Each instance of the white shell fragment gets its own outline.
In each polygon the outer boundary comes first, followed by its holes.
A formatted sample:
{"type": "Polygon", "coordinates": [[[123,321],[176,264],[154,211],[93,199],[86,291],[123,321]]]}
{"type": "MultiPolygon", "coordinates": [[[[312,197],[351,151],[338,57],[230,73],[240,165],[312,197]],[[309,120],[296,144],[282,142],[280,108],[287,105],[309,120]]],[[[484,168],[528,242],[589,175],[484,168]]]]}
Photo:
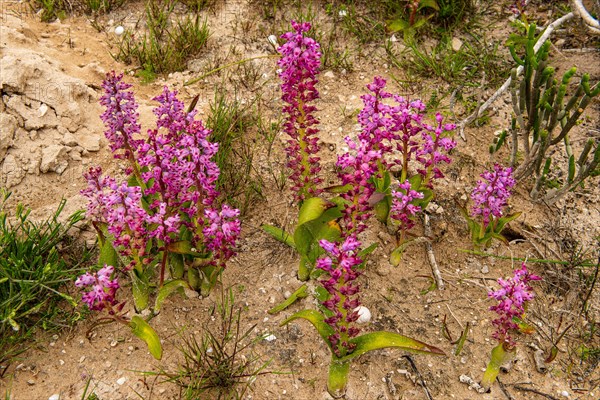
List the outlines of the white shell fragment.
{"type": "Polygon", "coordinates": [[[359,316],[356,322],[360,324],[365,324],[371,321],[371,313],[369,309],[363,306],[360,306],[353,310],[357,312],[359,316]]]}
{"type": "Polygon", "coordinates": [[[124,27],[122,26],[117,26],[114,31],[117,36],[119,36],[123,34],[124,32],[124,27]]]}
{"type": "Polygon", "coordinates": [[[278,47],[279,45],[278,46],[277,36],[275,35],[269,35],[267,39],[268,39],[269,43],[273,45],[274,47],[278,47]]]}
{"type": "Polygon", "coordinates": [[[268,342],[272,342],[272,341],[276,340],[276,336],[272,334],[271,334],[267,336],[263,339],[268,342]]]}

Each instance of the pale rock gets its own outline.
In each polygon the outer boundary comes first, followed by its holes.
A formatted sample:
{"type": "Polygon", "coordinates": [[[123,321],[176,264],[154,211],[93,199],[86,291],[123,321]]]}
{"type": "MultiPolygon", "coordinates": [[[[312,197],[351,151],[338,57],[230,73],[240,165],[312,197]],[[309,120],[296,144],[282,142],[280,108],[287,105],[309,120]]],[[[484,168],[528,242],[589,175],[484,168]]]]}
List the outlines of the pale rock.
{"type": "Polygon", "coordinates": [[[39,175],[40,171],[41,159],[42,158],[41,154],[41,150],[38,146],[37,148],[33,149],[30,150],[30,154],[31,158],[29,158],[29,162],[26,168],[28,174],[32,174],[39,175]]]}
{"type": "Polygon", "coordinates": [[[40,166],[40,171],[43,173],[52,172],[57,172],[60,176],[68,166],[68,162],[67,158],[68,154],[68,147],[60,145],[51,145],[42,149],[42,158],[40,166]]]}
{"type": "Polygon", "coordinates": [[[327,71],[322,75],[325,77],[329,79],[335,79],[335,74],[331,71],[327,71]]]}
{"type": "Polygon", "coordinates": [[[451,43],[452,50],[456,52],[460,50],[463,44],[463,42],[459,39],[455,37],[453,37],[451,43]]]}
{"type": "Polygon", "coordinates": [[[274,341],[276,340],[276,336],[272,334],[269,335],[264,338],[265,341],[270,342],[274,341]]]}
{"type": "Polygon", "coordinates": [[[78,139],[77,140],[79,145],[85,150],[89,152],[96,152],[100,150],[100,136],[95,134],[90,133],[87,129],[83,129],[78,135],[78,139]]]}
{"type": "Polygon", "coordinates": [[[0,185],[4,186],[8,189],[21,183],[26,174],[26,172],[19,164],[15,156],[9,153],[5,158],[1,168],[2,173],[0,176],[0,185]]]}
{"type": "Polygon", "coordinates": [[[43,103],[41,103],[41,105],[39,107],[39,117],[43,117],[47,114],[48,110],[49,109],[47,105],[43,103]]]}
{"type": "Polygon", "coordinates": [[[127,380],[127,378],[126,377],[122,377],[120,378],[115,382],[119,385],[123,385],[127,380]]]}
{"type": "Polygon", "coordinates": [[[72,146],[70,147],[76,146],[79,144],[77,140],[74,135],[70,132],[67,131],[63,136],[61,143],[67,146],[72,146]]]}
{"type": "Polygon", "coordinates": [[[60,395],[58,394],[54,394],[52,395],[47,399],[50,400],[60,400],[60,395]]]}
{"type": "Polygon", "coordinates": [[[9,114],[5,113],[0,113],[0,162],[3,160],[8,150],[14,143],[15,134],[17,130],[17,119],[13,116],[9,114]]]}

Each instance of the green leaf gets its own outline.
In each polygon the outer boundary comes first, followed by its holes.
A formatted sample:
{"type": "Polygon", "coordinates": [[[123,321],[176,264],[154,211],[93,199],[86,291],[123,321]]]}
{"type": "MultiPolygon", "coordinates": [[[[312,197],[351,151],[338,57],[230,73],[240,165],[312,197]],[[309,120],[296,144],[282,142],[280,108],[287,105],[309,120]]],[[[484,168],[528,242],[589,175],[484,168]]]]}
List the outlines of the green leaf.
{"type": "Polygon", "coordinates": [[[276,314],[285,309],[295,302],[299,299],[304,298],[308,296],[308,291],[307,293],[308,288],[306,284],[304,284],[292,294],[289,298],[285,300],[281,303],[269,310],[268,309],[268,314],[276,314]]]}
{"type": "Polygon", "coordinates": [[[162,304],[166,298],[176,291],[180,291],[184,288],[189,287],[188,283],[181,279],[176,280],[172,280],[167,282],[162,286],[158,292],[155,302],[154,311],[159,312],[162,304]]]}
{"type": "Polygon", "coordinates": [[[144,341],[147,345],[150,353],[155,359],[160,360],[162,357],[162,348],[160,340],[157,334],[153,328],[143,319],[139,316],[135,315],[137,316],[133,316],[129,324],[132,330],[133,334],[144,341]]]}
{"type": "Polygon", "coordinates": [[[325,190],[326,192],[335,194],[346,193],[353,188],[353,184],[347,184],[345,185],[339,185],[327,187],[325,190]]]}
{"type": "Polygon", "coordinates": [[[388,29],[393,32],[397,32],[402,31],[410,27],[409,22],[401,19],[397,19],[388,23],[388,29]]]}
{"type": "Polygon", "coordinates": [[[334,334],[333,328],[331,326],[324,322],[324,316],[320,313],[314,310],[304,310],[294,314],[283,321],[279,326],[283,326],[297,319],[304,319],[310,322],[317,330],[319,334],[323,339],[329,348],[331,349],[331,344],[329,340],[329,337],[334,334]]]}
{"type": "Polygon", "coordinates": [[[179,254],[190,255],[199,258],[209,258],[211,254],[204,254],[200,253],[194,248],[189,240],[179,240],[181,241],[172,242],[167,245],[167,251],[179,254]]]}
{"type": "Polygon", "coordinates": [[[185,270],[184,256],[182,254],[172,253],[168,253],[169,265],[171,276],[174,279],[180,279],[183,277],[185,270]]]}
{"type": "Polygon", "coordinates": [[[521,212],[517,212],[507,216],[499,218],[496,225],[496,233],[500,233],[504,228],[506,224],[514,220],[519,217],[522,213],[521,212]]]}
{"type": "Polygon", "coordinates": [[[374,212],[377,219],[382,223],[387,224],[388,219],[391,207],[391,195],[384,195],[381,201],[374,204],[374,212]]]}
{"type": "Polygon", "coordinates": [[[298,221],[299,226],[316,219],[320,217],[329,207],[330,209],[330,204],[325,200],[318,197],[311,197],[303,202],[302,206],[299,212],[298,221]]]}
{"type": "Polygon", "coordinates": [[[356,344],[356,346],[352,353],[338,359],[342,362],[353,359],[369,351],[387,348],[399,348],[409,352],[421,354],[444,355],[446,354],[440,349],[409,337],[390,332],[377,331],[369,333],[350,339],[349,342],[356,344]]]}
{"type": "Polygon", "coordinates": [[[495,347],[492,351],[490,359],[481,382],[481,386],[487,391],[492,385],[495,381],[497,377],[500,370],[500,366],[510,359],[514,353],[505,351],[502,343],[495,347]]]}
{"type": "Polygon", "coordinates": [[[289,234],[285,231],[281,229],[274,226],[264,224],[260,227],[275,239],[293,248],[295,248],[294,238],[289,234]]]}
{"type": "Polygon", "coordinates": [[[200,270],[200,279],[201,277],[200,286],[200,293],[203,297],[207,297],[210,293],[218,281],[218,279],[224,268],[220,267],[211,265],[205,265],[200,270]]]}
{"type": "Polygon", "coordinates": [[[358,252],[358,254],[359,258],[363,259],[369,255],[378,247],[378,243],[374,243],[372,244],[366,248],[358,252]]]}
{"type": "Polygon", "coordinates": [[[199,270],[195,268],[189,268],[187,272],[187,276],[188,282],[191,288],[196,291],[200,290],[201,284],[201,280],[199,270]]]}
{"type": "Polygon", "coordinates": [[[390,256],[390,262],[393,266],[397,266],[400,264],[402,257],[403,252],[405,251],[408,246],[414,242],[414,238],[413,240],[410,240],[406,241],[399,246],[393,250],[390,256]]]}
{"type": "Polygon", "coordinates": [[[574,155],[572,155],[569,157],[568,176],[568,182],[569,184],[573,183],[573,180],[575,176],[576,169],[575,164],[575,160],[574,155]]]}
{"type": "Polygon", "coordinates": [[[113,246],[111,240],[105,240],[105,241],[100,250],[100,253],[98,261],[98,265],[101,269],[105,265],[109,265],[115,267],[115,268],[119,266],[119,260],[118,255],[113,246]]]}
{"type": "Polygon", "coordinates": [[[434,9],[438,11],[440,10],[439,6],[436,0],[420,0],[418,9],[419,11],[425,8],[430,8],[434,9]]]}
{"type": "Polygon", "coordinates": [[[132,289],[135,307],[137,311],[145,310],[148,306],[149,300],[150,289],[147,278],[144,274],[139,274],[139,272],[135,270],[132,270],[130,275],[132,279],[132,289]]]}
{"type": "Polygon", "coordinates": [[[470,329],[470,322],[467,322],[465,328],[457,342],[457,345],[454,354],[455,356],[459,356],[462,351],[470,329]]]}

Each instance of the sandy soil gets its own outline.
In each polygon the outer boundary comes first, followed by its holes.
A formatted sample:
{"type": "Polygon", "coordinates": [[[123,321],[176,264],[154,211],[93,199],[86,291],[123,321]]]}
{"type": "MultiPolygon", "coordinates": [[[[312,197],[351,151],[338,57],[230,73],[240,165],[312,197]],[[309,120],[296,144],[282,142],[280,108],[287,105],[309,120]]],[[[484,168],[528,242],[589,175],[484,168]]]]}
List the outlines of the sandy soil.
{"type": "MultiPolygon", "coordinates": [[[[381,350],[362,356],[353,365],[346,399],[428,399],[426,391],[419,383],[419,372],[433,399],[507,399],[497,384],[489,394],[478,395],[458,380],[464,373],[479,381],[493,346],[487,292],[494,287],[496,278],[509,275],[516,264],[506,259],[477,257],[462,250],[471,248],[467,227],[456,202],[464,202],[478,176],[491,161],[487,148],[497,130],[505,128],[511,111],[507,97],[498,101],[486,126],[466,128],[466,141],[459,141],[445,179],[439,184],[432,215],[433,247],[447,289],[427,292],[431,270],[422,244],[410,248],[399,267],[391,267],[388,258],[394,240],[385,227],[374,221],[364,238],[366,243],[379,242],[361,279],[362,302],[374,315],[365,331],[387,330],[415,337],[445,350],[447,357],[413,356],[418,374],[399,350],[381,350]],[[468,323],[472,328],[462,354],[453,356],[454,347],[441,333],[444,320],[454,339],[468,323]]],[[[0,41],[2,64],[3,125],[17,111],[17,134],[4,154],[0,145],[0,183],[12,189],[14,200],[27,203],[40,217],[53,209],[62,197],[68,198],[68,212],[85,206],[78,191],[85,186],[81,173],[95,163],[112,173],[120,170],[105,141],[99,116],[100,83],[106,71],[132,68],[110,58],[118,37],[113,34],[115,25],[133,26],[132,12],[140,13],[142,6],[136,3],[97,20],[105,30],[99,33],[85,16],[46,24],[19,3],[2,2],[3,16],[0,41]],[[47,153],[55,145],[58,157],[47,153]],[[52,106],[43,116],[42,104],[52,106]],[[21,103],[8,103],[13,97],[21,103]]],[[[238,253],[223,275],[223,287],[232,287],[239,305],[243,307],[242,326],[255,326],[256,335],[268,333],[276,338],[271,341],[260,341],[255,350],[271,362],[267,370],[284,373],[260,376],[245,399],[330,399],[325,389],[329,353],[309,323],[293,323],[283,328],[278,325],[291,313],[316,304],[307,298],[276,316],[265,312],[302,284],[295,277],[298,258],[288,247],[272,239],[259,228],[264,222],[291,230],[295,216],[287,189],[280,190],[272,176],[284,163],[281,133],[270,154],[260,148],[257,168],[264,182],[264,198],[253,203],[243,221],[243,234],[238,253]]],[[[196,333],[212,321],[209,313],[218,295],[206,299],[173,297],[167,301],[153,323],[164,343],[165,355],[160,363],[152,359],[143,343],[118,325],[103,326],[86,335],[95,322],[91,317],[72,330],[50,337],[41,334],[38,345],[15,362],[0,382],[0,392],[10,387],[13,400],[46,399],[56,394],[62,399],[80,399],[88,380],[99,399],[180,399],[178,388],[140,372],[176,369],[181,332],[196,333]]],[[[527,317],[538,332],[521,340],[513,370],[499,377],[515,399],[539,399],[541,395],[516,389],[517,384],[557,398],[600,398],[598,363],[582,362],[576,354],[588,321],[599,321],[598,292],[586,320],[578,314],[580,282],[576,271],[553,264],[530,264],[533,270],[544,277],[527,317]],[[561,318],[575,326],[559,344],[559,355],[544,374],[535,371],[531,343],[548,352],[557,336],[554,330],[561,318]]],[[[265,117],[277,119],[280,106],[275,59],[259,59],[252,64],[260,73],[254,86],[247,88],[235,84],[235,73],[215,74],[185,88],[182,83],[198,75],[213,60],[225,61],[224,53],[234,45],[241,58],[273,53],[266,36],[286,27],[275,22],[261,21],[255,5],[230,1],[206,14],[212,33],[208,50],[186,70],[144,85],[131,76],[143,121],[153,121],[151,99],[164,84],[177,88],[186,104],[198,93],[200,116],[206,116],[216,87],[225,80],[240,90],[235,94],[241,102],[251,102],[259,96],[265,117]]],[[[530,202],[527,181],[519,185],[511,202],[512,210],[524,212],[511,228],[511,246],[493,246],[488,252],[501,256],[567,259],[577,245],[591,249],[600,230],[600,194],[597,177],[582,190],[569,194],[553,206],[530,202]]],[[[333,163],[344,144],[343,137],[356,131],[356,120],[351,111],[360,108],[365,85],[376,75],[401,77],[404,72],[390,66],[378,46],[365,46],[365,57],[355,59],[353,71],[323,71],[320,84],[319,112],[324,169],[333,177],[333,163]]],[[[575,65],[592,75],[592,82],[600,78],[600,57],[597,51],[579,53],[560,50],[579,46],[576,37],[562,31],[563,48],[556,48],[555,63],[562,69],[575,65]]],[[[592,133],[597,136],[600,105],[597,100],[589,108],[583,123],[574,130],[574,141],[592,133]]],[[[439,82],[433,80],[419,84],[419,91],[392,85],[398,93],[426,99],[439,82]]],[[[598,348],[600,340],[596,333],[587,345],[598,348]]],[[[91,232],[85,232],[82,239],[92,239],[91,232]]],[[[319,19],[327,16],[317,8],[319,19]]],[[[484,97],[495,89],[487,88],[484,97]]]]}

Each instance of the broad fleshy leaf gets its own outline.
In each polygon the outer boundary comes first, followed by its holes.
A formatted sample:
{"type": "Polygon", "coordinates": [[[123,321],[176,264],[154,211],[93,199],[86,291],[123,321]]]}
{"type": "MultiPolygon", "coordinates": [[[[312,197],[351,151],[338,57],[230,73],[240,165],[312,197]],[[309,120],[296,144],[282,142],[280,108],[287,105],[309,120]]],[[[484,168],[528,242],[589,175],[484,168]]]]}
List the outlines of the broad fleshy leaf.
{"type": "Polygon", "coordinates": [[[412,338],[390,332],[377,331],[369,333],[350,339],[350,342],[356,344],[356,347],[352,353],[339,359],[341,362],[350,360],[370,351],[386,348],[397,348],[414,353],[438,355],[445,355],[444,351],[438,348],[412,338]]]}
{"type": "Polygon", "coordinates": [[[150,288],[146,277],[141,273],[139,277],[137,271],[133,270],[130,275],[132,280],[132,289],[134,301],[134,305],[136,310],[140,311],[145,309],[148,307],[150,288]]]}
{"type": "Polygon", "coordinates": [[[304,310],[294,314],[283,321],[280,325],[281,326],[288,324],[288,323],[297,319],[304,319],[310,322],[317,330],[319,334],[323,339],[329,348],[331,349],[331,345],[328,338],[334,334],[333,328],[331,326],[324,322],[324,316],[320,313],[314,310],[304,310]]]}
{"type": "Polygon", "coordinates": [[[325,200],[318,197],[311,197],[303,202],[302,206],[299,212],[298,221],[299,226],[318,218],[330,207],[329,203],[325,200]]]}
{"type": "Polygon", "coordinates": [[[261,228],[275,239],[295,249],[295,245],[293,236],[289,234],[284,230],[271,225],[265,225],[267,224],[261,226],[261,228]]]}
{"type": "Polygon", "coordinates": [[[189,287],[188,283],[181,279],[176,280],[172,280],[164,283],[158,292],[155,302],[154,311],[159,312],[162,304],[164,300],[176,291],[184,288],[189,287]]]}
{"type": "Polygon", "coordinates": [[[116,268],[119,266],[119,260],[118,255],[113,246],[111,240],[105,240],[100,250],[100,253],[98,261],[98,266],[102,268],[104,265],[108,265],[112,266],[116,268]]]}
{"type": "Polygon", "coordinates": [[[172,279],[179,279],[183,278],[185,270],[184,256],[182,254],[172,253],[168,253],[169,264],[169,268],[171,275],[172,279]]]}
{"type": "Polygon", "coordinates": [[[181,241],[172,242],[167,245],[167,250],[174,253],[181,254],[190,255],[199,258],[206,258],[210,257],[210,254],[204,254],[200,253],[194,248],[189,240],[179,240],[181,241]]]}
{"type": "Polygon", "coordinates": [[[133,334],[144,341],[147,345],[150,353],[155,359],[160,360],[162,357],[162,348],[160,340],[157,334],[153,328],[143,319],[139,316],[135,315],[137,316],[133,316],[129,324],[132,330],[133,334]]]}
{"type": "Polygon", "coordinates": [[[268,309],[268,314],[276,314],[285,309],[295,302],[299,299],[304,298],[308,296],[308,291],[307,293],[308,288],[306,284],[304,284],[298,289],[288,298],[281,303],[269,310],[268,309]]]}

